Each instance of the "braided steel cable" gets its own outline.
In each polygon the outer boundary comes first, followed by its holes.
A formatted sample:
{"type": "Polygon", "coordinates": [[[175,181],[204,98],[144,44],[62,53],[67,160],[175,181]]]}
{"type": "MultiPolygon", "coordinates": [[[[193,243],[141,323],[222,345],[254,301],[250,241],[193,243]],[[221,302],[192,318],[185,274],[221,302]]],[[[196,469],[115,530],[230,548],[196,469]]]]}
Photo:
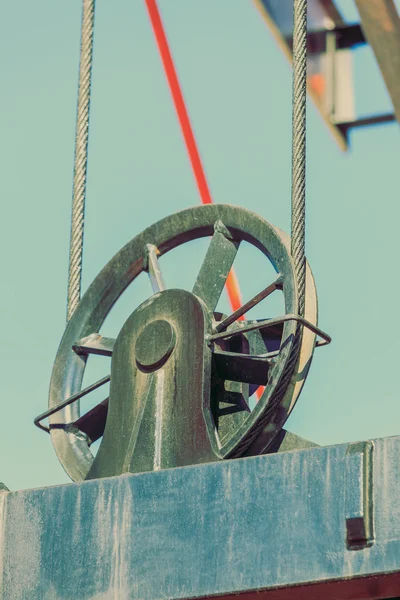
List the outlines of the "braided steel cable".
{"type": "Polygon", "coordinates": [[[83,0],[82,15],[79,80],[76,128],[75,150],[71,228],[68,285],[67,308],[67,322],[69,321],[80,301],[81,291],[82,262],[87,172],[90,103],[94,30],[95,0],[83,0]]]}
{"type": "MultiPolygon", "coordinates": [[[[307,0],[294,0],[293,7],[293,87],[292,110],[292,183],[291,206],[291,254],[294,262],[295,278],[298,291],[299,305],[299,314],[304,317],[306,272],[305,245],[306,146],[306,110],[307,88],[307,0]]],[[[277,407],[281,403],[292,377],[299,357],[302,335],[302,326],[298,325],[294,339],[292,349],[285,368],[277,385],[272,394],[267,407],[262,416],[257,422],[250,433],[234,450],[229,457],[242,456],[260,434],[264,428],[269,425],[277,407]]]]}
{"type": "Polygon", "coordinates": [[[295,275],[299,297],[299,314],[304,317],[306,267],[305,250],[305,210],[306,188],[306,110],[307,88],[307,0],[294,0],[293,25],[293,86],[292,109],[292,177],[291,202],[291,252],[294,263],[295,275]]]}
{"type": "MultiPolygon", "coordinates": [[[[305,233],[306,223],[306,114],[307,90],[307,0],[294,0],[293,9],[293,76],[292,99],[292,175],[291,198],[291,253],[294,264],[294,272],[298,293],[298,314],[304,317],[305,307],[306,283],[305,233]]],[[[284,388],[288,385],[293,374],[299,355],[301,346],[303,327],[298,325],[295,336],[292,351],[279,387],[284,388]]]]}

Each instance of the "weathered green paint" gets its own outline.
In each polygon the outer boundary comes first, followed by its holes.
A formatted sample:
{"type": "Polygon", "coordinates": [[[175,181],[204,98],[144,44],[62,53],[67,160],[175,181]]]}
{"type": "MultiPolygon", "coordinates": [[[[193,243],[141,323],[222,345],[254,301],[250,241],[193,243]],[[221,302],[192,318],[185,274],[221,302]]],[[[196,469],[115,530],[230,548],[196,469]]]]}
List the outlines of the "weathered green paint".
{"type": "Polygon", "coordinates": [[[400,595],[400,437],[370,441],[372,494],[370,506],[363,505],[364,474],[361,470],[356,481],[345,477],[352,469],[350,457],[361,457],[366,445],[343,445],[302,450],[133,475],[127,475],[47,488],[0,494],[1,512],[1,600],[171,600],[214,597],[226,599],[243,592],[243,600],[336,600],[392,598],[400,595]],[[355,517],[373,521],[373,537],[368,546],[352,549],[348,547],[346,521],[352,506],[362,507],[355,517]],[[355,495],[352,499],[349,506],[349,493],[352,487],[355,495]]]}

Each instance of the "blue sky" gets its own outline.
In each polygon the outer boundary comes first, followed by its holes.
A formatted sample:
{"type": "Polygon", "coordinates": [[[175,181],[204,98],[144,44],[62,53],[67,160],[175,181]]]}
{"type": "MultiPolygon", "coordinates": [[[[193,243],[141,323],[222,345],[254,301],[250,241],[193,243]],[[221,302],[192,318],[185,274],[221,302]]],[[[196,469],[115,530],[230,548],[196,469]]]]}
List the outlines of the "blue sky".
{"type": "MultiPolygon", "coordinates": [[[[24,2],[6,3],[0,40],[3,65],[1,125],[2,202],[1,359],[0,480],[13,489],[62,483],[68,481],[54,453],[49,437],[32,426],[33,417],[45,409],[52,364],[64,328],[81,2],[54,3],[50,0],[24,2]]],[[[312,105],[308,113],[307,254],[315,276],[319,295],[320,325],[333,336],[332,346],[317,351],[304,391],[287,428],[320,444],[400,434],[400,411],[397,375],[400,352],[400,321],[395,317],[400,289],[398,270],[398,172],[400,143],[397,125],[353,132],[350,151],[343,155],[336,147],[312,105]]],[[[249,208],[288,232],[290,225],[291,72],[250,0],[205,0],[198,2],[161,0],[160,5],[215,202],[229,202],[249,208]]],[[[142,0],[98,1],[97,10],[83,284],[85,289],[102,267],[125,243],[149,224],[175,211],[198,204],[198,196],[142,0]]],[[[390,103],[368,48],[355,53],[357,107],[360,113],[390,110],[390,103]]],[[[189,285],[202,254],[197,250],[166,257],[166,275],[169,285],[189,285]]],[[[237,267],[244,299],[260,289],[260,275],[266,264],[243,251],[237,267]]],[[[146,281],[140,280],[105,326],[110,334],[151,291],[146,281]]],[[[352,1],[339,2],[348,19],[357,19],[352,1]]],[[[108,367],[92,365],[87,379],[108,367]]]]}

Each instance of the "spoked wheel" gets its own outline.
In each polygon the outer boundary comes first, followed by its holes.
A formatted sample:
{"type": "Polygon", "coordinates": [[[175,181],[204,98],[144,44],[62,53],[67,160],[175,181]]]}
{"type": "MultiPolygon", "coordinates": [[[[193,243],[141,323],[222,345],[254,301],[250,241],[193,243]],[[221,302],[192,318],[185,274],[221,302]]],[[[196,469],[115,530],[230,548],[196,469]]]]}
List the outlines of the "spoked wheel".
{"type": "MultiPolygon", "coordinates": [[[[159,410],[160,372],[166,370],[169,361],[174,360],[173,395],[181,393],[177,376],[190,388],[193,375],[190,360],[203,365],[193,384],[193,393],[180,399],[180,410],[186,411],[187,419],[177,434],[188,449],[194,438],[186,430],[200,426],[204,449],[195,460],[195,449],[184,456],[177,450],[166,466],[174,466],[261,453],[267,449],[291,412],[306,378],[316,341],[317,303],[314,281],[307,264],[307,292],[304,318],[307,322],[299,339],[298,296],[287,236],[254,213],[239,207],[226,205],[207,205],[189,209],[165,218],[142,232],[117,253],[91,284],[67,326],[56,357],[50,386],[49,409],[61,408],[50,416],[50,433],[59,459],[72,481],[103,475],[95,466],[89,443],[104,433],[98,456],[134,434],[119,431],[131,418],[130,429],[136,431],[148,410],[139,397],[154,392],[154,411],[159,410]],[[242,240],[252,244],[271,262],[277,274],[275,281],[266,282],[261,292],[230,316],[214,312],[242,240]],[[165,290],[158,258],[185,242],[208,236],[212,238],[192,291],[165,290]],[[154,294],[130,316],[116,340],[102,338],[98,333],[111,308],[127,287],[143,271],[148,271],[154,294]],[[79,402],[67,403],[82,396],[81,385],[89,353],[112,355],[110,402],[106,401],[80,418],[79,402]],[[285,314],[281,318],[262,321],[237,321],[241,316],[276,289],[283,291],[285,314]],[[128,353],[130,357],[126,364],[136,382],[129,389],[129,400],[124,397],[126,387],[121,392],[121,365],[128,353]],[[259,386],[265,386],[261,397],[251,412],[248,405],[249,395],[259,386]],[[186,410],[185,404],[194,402],[196,384],[201,387],[198,413],[192,408],[186,410]],[[180,364],[190,357],[185,370],[180,364]]],[[[133,469],[139,446],[138,442],[129,466],[125,457],[117,458],[106,474],[156,468],[162,451],[157,444],[148,467],[145,458],[136,460],[145,467],[133,469]]],[[[162,410],[168,420],[167,433],[180,418],[173,400],[166,394],[162,410]]],[[[86,389],[94,389],[108,378],[86,389]]],[[[137,440],[143,434],[136,432],[137,440]]]]}

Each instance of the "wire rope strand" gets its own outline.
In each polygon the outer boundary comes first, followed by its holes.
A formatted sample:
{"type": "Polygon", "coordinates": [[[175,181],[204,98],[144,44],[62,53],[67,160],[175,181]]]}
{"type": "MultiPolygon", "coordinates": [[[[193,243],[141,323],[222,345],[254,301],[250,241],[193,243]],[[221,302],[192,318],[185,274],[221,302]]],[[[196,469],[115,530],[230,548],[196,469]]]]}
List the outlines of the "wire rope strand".
{"type": "Polygon", "coordinates": [[[292,109],[292,177],[291,200],[291,252],[294,263],[296,283],[298,288],[299,302],[299,314],[304,317],[306,268],[305,249],[305,211],[306,189],[306,110],[307,88],[307,0],[294,0],[293,11],[293,86],[292,109]]]}
{"type": "Polygon", "coordinates": [[[92,70],[92,63],[94,32],[95,0],[83,0],[82,15],[79,79],[77,111],[73,186],[71,224],[67,305],[67,323],[70,319],[79,304],[81,293],[82,263],[86,188],[90,105],[92,70]]]}

